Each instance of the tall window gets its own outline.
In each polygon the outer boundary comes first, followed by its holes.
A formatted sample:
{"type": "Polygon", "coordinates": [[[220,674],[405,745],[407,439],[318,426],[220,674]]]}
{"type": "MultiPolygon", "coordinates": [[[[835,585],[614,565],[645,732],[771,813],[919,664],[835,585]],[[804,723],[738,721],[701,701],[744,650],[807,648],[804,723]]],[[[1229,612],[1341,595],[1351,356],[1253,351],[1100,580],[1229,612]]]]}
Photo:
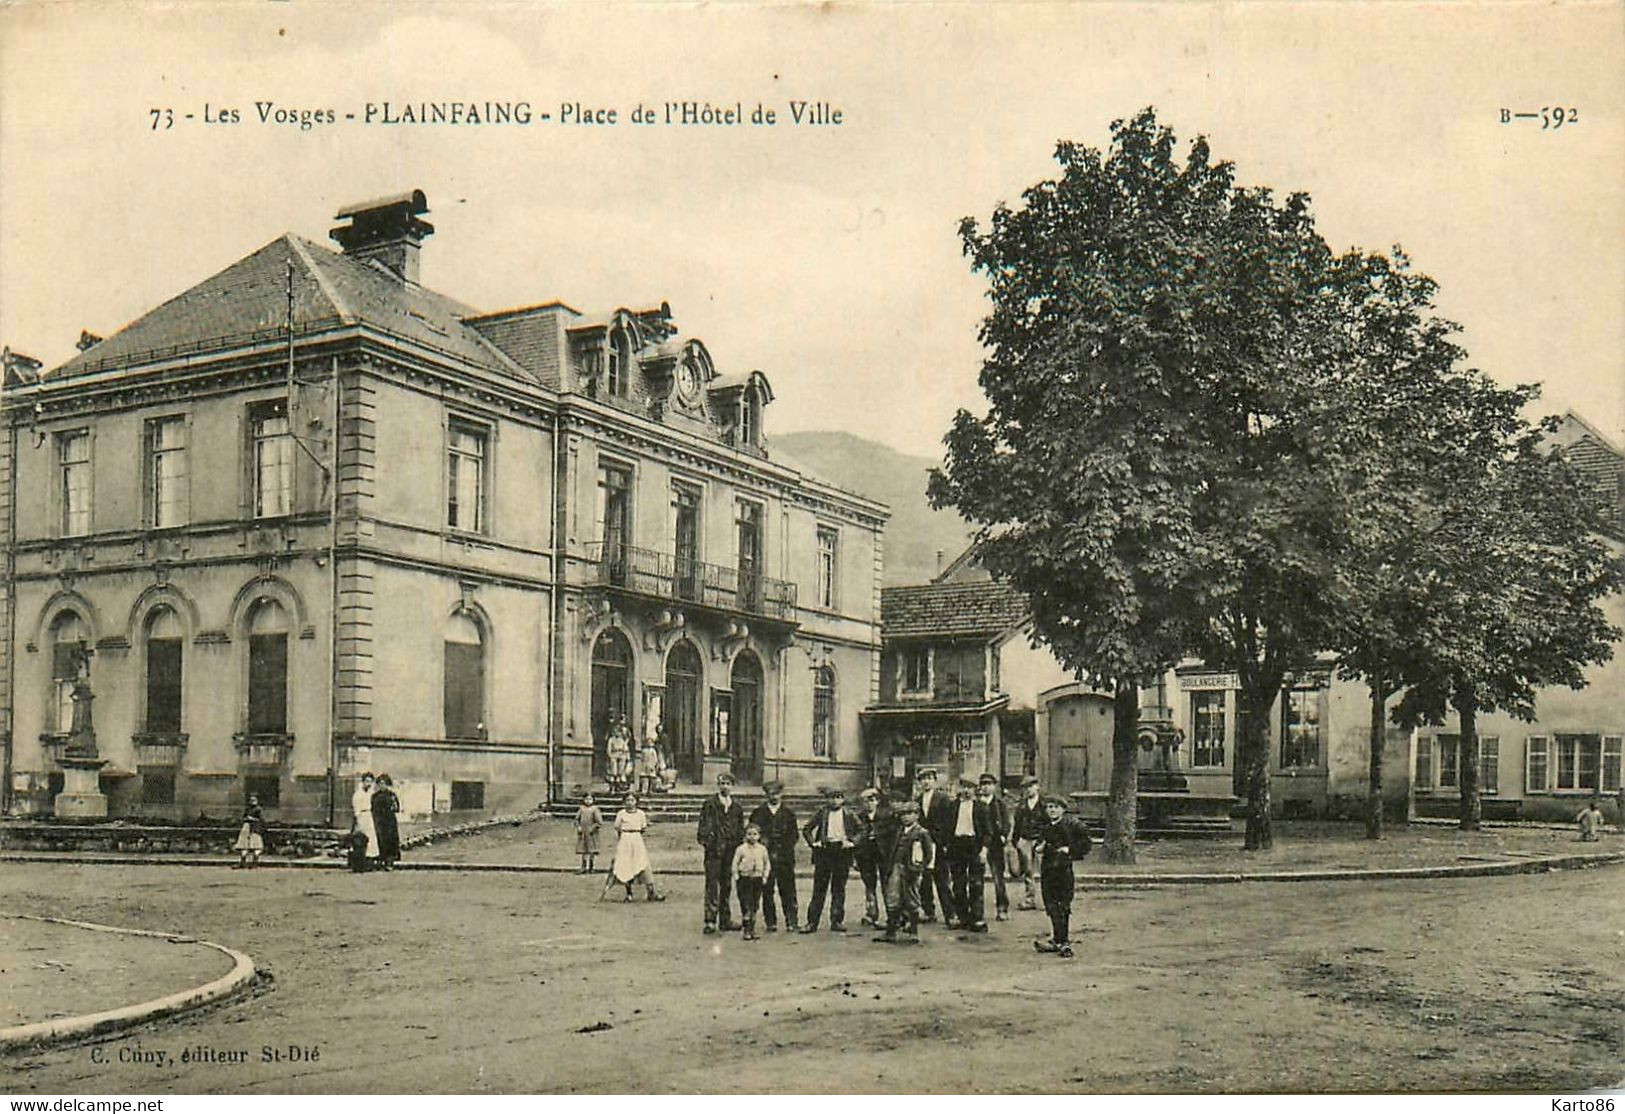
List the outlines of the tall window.
{"type": "Polygon", "coordinates": [[[1549,792],[1550,781],[1549,738],[1545,736],[1531,736],[1526,739],[1526,792],[1549,792]]]}
{"type": "Polygon", "coordinates": [[[1281,768],[1306,768],[1318,767],[1322,760],[1321,689],[1294,689],[1283,691],[1282,699],[1281,768]]]}
{"type": "Polygon", "coordinates": [[[916,693],[929,692],[931,685],[931,658],[929,645],[910,645],[902,647],[900,664],[901,676],[901,690],[906,693],[916,693]]]}
{"type": "Polygon", "coordinates": [[[699,598],[701,584],[698,565],[699,549],[700,491],[686,484],[678,483],[673,488],[673,510],[675,574],[675,585],[679,598],[693,600],[699,598]]]}
{"type": "Polygon", "coordinates": [[[286,516],[292,509],[294,466],[294,444],[285,401],[278,401],[256,407],[250,417],[253,466],[253,511],[256,518],[286,516]]]}
{"type": "Polygon", "coordinates": [[[613,330],[610,336],[606,382],[606,392],[612,397],[626,397],[632,366],[632,339],[629,330],[624,327],[620,327],[613,330]]]}
{"type": "Polygon", "coordinates": [[[629,556],[632,473],[627,467],[611,464],[602,464],[598,470],[597,535],[602,544],[601,558],[607,571],[610,584],[625,584],[629,556]]]}
{"type": "Polygon", "coordinates": [[[1603,739],[1600,734],[1583,733],[1579,734],[1559,734],[1553,736],[1556,751],[1554,788],[1558,790],[1597,790],[1602,789],[1603,739]]]}
{"type": "Polygon", "coordinates": [[[146,680],[146,709],[145,730],[151,733],[176,734],[181,732],[183,628],[177,615],[171,608],[155,609],[148,618],[145,627],[146,680]]]}
{"type": "Polygon", "coordinates": [[[820,526],[817,531],[817,573],[816,596],[817,606],[832,610],[836,605],[837,556],[839,536],[836,530],[820,526]]]}
{"type": "Polygon", "coordinates": [[[835,755],[835,674],[830,666],[819,666],[813,672],[813,717],[812,752],[814,757],[834,759],[835,755]]]}
{"type": "Polygon", "coordinates": [[[288,634],[290,625],[287,611],[273,600],[263,599],[255,604],[249,620],[249,664],[247,733],[280,735],[287,733],[288,634]]]}
{"type": "Polygon", "coordinates": [[[1497,736],[1479,736],[1479,790],[1484,793],[1497,793],[1499,772],[1499,741],[1497,736]]]}
{"type": "Polygon", "coordinates": [[[146,476],[149,523],[157,529],[186,524],[189,516],[187,461],[187,430],[185,418],[171,417],[151,421],[147,428],[148,458],[146,476]]]}
{"type": "Polygon", "coordinates": [[[1459,736],[1452,734],[1440,734],[1436,736],[1439,762],[1439,788],[1457,788],[1459,783],[1458,768],[1458,752],[1459,736]]]}
{"type": "Polygon", "coordinates": [[[89,533],[91,522],[91,477],[90,436],[87,429],[58,434],[59,489],[61,510],[61,533],[65,536],[75,536],[89,533]]]}
{"type": "Polygon", "coordinates": [[[488,440],[488,433],[481,428],[460,422],[452,422],[448,431],[447,527],[451,529],[477,533],[486,530],[486,516],[484,508],[484,479],[488,440]]]}
{"type": "Polygon", "coordinates": [[[762,600],[763,554],[763,509],[761,504],[741,499],[737,505],[738,602],[741,610],[753,612],[760,610],[762,600]]]}
{"type": "Polygon", "coordinates": [[[1221,767],[1225,766],[1226,693],[1222,691],[1198,691],[1191,694],[1192,762],[1193,767],[1221,767]]]}
{"type": "Polygon", "coordinates": [[[85,664],[84,650],[88,647],[88,632],[77,615],[72,612],[63,612],[55,620],[51,629],[52,655],[52,689],[49,731],[64,735],[72,729],[73,693],[85,664]]]}
{"type": "Polygon", "coordinates": [[[484,658],[483,635],[479,623],[467,613],[458,613],[449,620],[444,645],[444,717],[446,738],[481,738],[484,714],[484,658]]]}

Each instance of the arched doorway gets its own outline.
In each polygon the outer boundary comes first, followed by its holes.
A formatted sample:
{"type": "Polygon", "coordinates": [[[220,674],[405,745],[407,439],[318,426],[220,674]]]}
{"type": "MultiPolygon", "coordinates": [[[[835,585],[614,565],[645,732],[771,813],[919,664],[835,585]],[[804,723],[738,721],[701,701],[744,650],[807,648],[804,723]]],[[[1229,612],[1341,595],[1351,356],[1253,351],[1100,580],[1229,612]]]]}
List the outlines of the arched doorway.
{"type": "Polygon", "coordinates": [[[731,685],[733,697],[733,718],[730,732],[731,772],[741,782],[759,784],[763,774],[762,709],[763,674],[759,659],[752,651],[744,650],[736,657],[731,670],[731,685]]]}
{"type": "Polygon", "coordinates": [[[680,774],[693,782],[703,782],[703,754],[700,729],[700,700],[703,662],[693,644],[685,640],[674,645],[667,658],[665,674],[666,691],[663,712],[666,739],[672,751],[672,762],[680,774]]]}
{"type": "Polygon", "coordinates": [[[592,771],[594,779],[605,779],[608,774],[607,744],[611,726],[617,716],[627,715],[630,729],[631,682],[632,651],[624,635],[613,629],[607,629],[600,634],[593,646],[591,662],[591,731],[593,743],[592,771]]]}

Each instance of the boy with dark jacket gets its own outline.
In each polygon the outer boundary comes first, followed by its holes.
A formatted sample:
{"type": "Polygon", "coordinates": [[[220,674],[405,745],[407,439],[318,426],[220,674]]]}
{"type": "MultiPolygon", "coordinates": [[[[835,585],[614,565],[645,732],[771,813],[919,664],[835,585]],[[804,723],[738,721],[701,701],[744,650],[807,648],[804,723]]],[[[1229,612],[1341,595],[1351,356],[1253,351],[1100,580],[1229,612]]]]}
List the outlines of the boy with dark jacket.
{"type": "Polygon", "coordinates": [[[763,894],[762,907],[765,933],[777,932],[777,913],[774,900],[775,890],[782,905],[787,931],[799,931],[799,909],[795,875],[796,849],[801,837],[796,814],[784,799],[784,785],[778,781],[768,781],[763,787],[768,799],[751,813],[750,822],[759,828],[771,863],[771,873],[763,894]]]}
{"type": "Polygon", "coordinates": [[[731,917],[732,866],[736,850],[743,841],[745,821],[741,804],[731,796],[735,778],[724,772],[717,777],[717,793],[706,799],[701,808],[697,837],[704,850],[704,933],[712,934],[719,930],[730,931],[735,927],[731,917]]]}
{"type": "Polygon", "coordinates": [[[880,903],[884,881],[883,850],[888,832],[890,817],[880,804],[878,790],[869,786],[860,793],[854,854],[854,862],[865,889],[865,914],[862,920],[863,925],[879,926],[881,922],[880,903]]]}
{"type": "Polygon", "coordinates": [[[813,892],[808,906],[806,923],[800,931],[806,933],[816,932],[827,894],[830,900],[830,932],[844,933],[845,889],[851,865],[858,825],[856,814],[845,807],[844,790],[834,787],[823,790],[826,801],[802,830],[811,851],[814,870],[813,892]]]}
{"type": "Polygon", "coordinates": [[[884,935],[876,938],[877,942],[897,943],[899,930],[906,931],[908,942],[917,943],[921,913],[920,890],[922,879],[929,878],[935,862],[935,847],[931,836],[919,822],[920,809],[916,801],[906,800],[896,804],[894,812],[899,822],[892,828],[882,856],[887,866],[885,893],[887,920],[884,935]]]}
{"type": "Polygon", "coordinates": [[[1091,844],[1090,837],[1079,820],[1065,816],[1066,800],[1059,796],[1051,796],[1044,799],[1044,820],[1036,831],[1035,852],[1039,859],[1040,885],[1046,911],[1052,922],[1052,936],[1048,941],[1034,940],[1036,951],[1072,958],[1069,933],[1071,909],[1075,885],[1072,863],[1088,854],[1091,844]]]}

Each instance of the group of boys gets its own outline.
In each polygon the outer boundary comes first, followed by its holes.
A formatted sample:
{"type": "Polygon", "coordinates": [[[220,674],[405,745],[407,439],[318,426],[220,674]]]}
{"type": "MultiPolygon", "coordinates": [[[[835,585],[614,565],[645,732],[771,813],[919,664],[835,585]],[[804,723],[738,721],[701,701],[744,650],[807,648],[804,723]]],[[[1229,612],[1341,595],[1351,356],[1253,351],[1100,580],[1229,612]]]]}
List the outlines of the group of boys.
{"type": "Polygon", "coordinates": [[[1034,942],[1038,951],[1071,957],[1069,927],[1073,885],[1072,862],[1087,853],[1091,839],[1079,821],[1067,816],[1064,798],[1041,796],[1036,777],[1024,779],[1021,802],[1011,812],[992,774],[961,778],[954,796],[937,788],[938,770],[926,767],[917,774],[917,796],[886,804],[873,786],[858,793],[856,807],[848,807],[843,789],[824,789],[824,802],[803,825],[785,799],[783,784],[772,780],[763,786],[767,800],[745,817],[743,805],[733,796],[734,778],[723,773],[701,809],[697,838],[704,849],[704,933],[742,929],[746,939],[755,939],[758,904],[766,933],[776,933],[781,909],[787,930],[815,933],[828,904],[830,932],[845,933],[846,882],[854,865],[865,888],[865,909],[861,924],[884,929],[877,942],[916,942],[920,922],[936,922],[939,904],[945,927],[986,934],[985,887],[989,867],[994,879],[996,920],[1007,920],[1010,907],[1005,881],[1006,849],[1014,847],[1026,894],[1020,908],[1035,909],[1039,889],[1052,925],[1051,938],[1034,942]],[[799,921],[795,871],[798,842],[811,848],[813,888],[804,925],[799,921]],[[743,925],[731,923],[731,891],[737,887],[743,925]]]}

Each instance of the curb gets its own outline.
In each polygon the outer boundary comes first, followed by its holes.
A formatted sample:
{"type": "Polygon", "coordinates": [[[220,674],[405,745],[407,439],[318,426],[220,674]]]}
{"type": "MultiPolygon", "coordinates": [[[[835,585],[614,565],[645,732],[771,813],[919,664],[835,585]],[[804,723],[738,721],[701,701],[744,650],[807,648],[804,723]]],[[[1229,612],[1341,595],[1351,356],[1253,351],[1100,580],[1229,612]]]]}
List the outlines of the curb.
{"type": "Polygon", "coordinates": [[[56,1043],[137,1026],[153,1020],[190,1011],[231,997],[249,983],[256,973],[253,961],[246,955],[228,947],[178,934],[117,927],[48,916],[0,912],[0,917],[70,926],[96,932],[141,936],[179,942],[194,943],[221,952],[233,961],[233,969],[223,976],[203,985],[144,1002],[95,1013],[54,1019],[0,1029],[0,1051],[44,1043],[56,1043]]]}
{"type": "MultiPolygon", "coordinates": [[[[1433,878],[1509,876],[1612,865],[1625,862],[1625,850],[1462,865],[1444,865],[1427,867],[1245,872],[1111,874],[1076,873],[1077,885],[1096,888],[1148,888],[1157,886],[1340,881],[1409,880],[1433,878]]],[[[2,852],[0,862],[45,862],[83,865],[217,867],[235,866],[236,859],[224,858],[175,860],[146,857],[93,858],[37,852],[2,852]]],[[[402,862],[395,866],[393,873],[488,873],[577,875],[576,868],[522,863],[402,862]]],[[[346,864],[336,860],[261,861],[260,869],[347,870],[346,864]]],[[[683,867],[656,871],[656,877],[703,877],[703,870],[683,867]]],[[[602,877],[604,872],[595,871],[592,877],[602,877]]]]}

